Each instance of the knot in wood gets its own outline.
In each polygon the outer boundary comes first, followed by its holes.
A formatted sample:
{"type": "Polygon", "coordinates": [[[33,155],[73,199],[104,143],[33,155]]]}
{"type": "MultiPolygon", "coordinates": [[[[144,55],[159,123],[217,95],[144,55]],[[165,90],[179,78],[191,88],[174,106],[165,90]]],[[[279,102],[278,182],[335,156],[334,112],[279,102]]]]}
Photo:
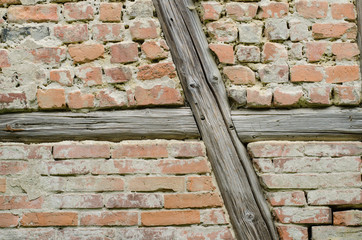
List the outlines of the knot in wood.
{"type": "Polygon", "coordinates": [[[255,216],[252,212],[248,211],[246,211],[244,216],[244,220],[250,222],[252,222],[254,220],[255,216]]]}

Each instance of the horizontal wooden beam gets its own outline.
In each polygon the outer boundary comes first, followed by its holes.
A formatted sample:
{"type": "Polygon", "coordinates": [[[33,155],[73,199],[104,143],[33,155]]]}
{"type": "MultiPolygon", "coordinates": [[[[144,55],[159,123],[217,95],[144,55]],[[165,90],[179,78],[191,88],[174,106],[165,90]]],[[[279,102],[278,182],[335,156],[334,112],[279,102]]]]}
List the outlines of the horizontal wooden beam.
{"type": "MultiPolygon", "coordinates": [[[[199,132],[191,112],[190,108],[156,108],[152,109],[108,111],[101,111],[85,113],[59,112],[41,112],[0,114],[0,141],[19,142],[50,142],[66,140],[91,140],[118,141],[128,139],[154,139],[159,138],[176,139],[199,138],[199,132]]],[[[240,139],[244,142],[248,142],[264,140],[362,140],[362,108],[343,108],[332,107],[324,109],[265,110],[242,110],[232,111],[232,118],[240,139]]]]}

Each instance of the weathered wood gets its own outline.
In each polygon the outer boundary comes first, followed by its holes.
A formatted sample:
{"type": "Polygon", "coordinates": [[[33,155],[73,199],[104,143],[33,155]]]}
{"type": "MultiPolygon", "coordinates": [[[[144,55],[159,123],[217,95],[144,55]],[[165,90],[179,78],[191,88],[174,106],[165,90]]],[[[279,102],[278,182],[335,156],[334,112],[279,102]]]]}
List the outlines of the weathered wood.
{"type": "Polygon", "coordinates": [[[50,112],[46,113],[39,112],[6,114],[0,115],[0,141],[40,142],[50,142],[66,140],[88,140],[119,141],[125,139],[154,139],[158,138],[175,139],[197,138],[199,134],[198,130],[191,112],[189,108],[169,109],[166,108],[162,109],[126,110],[116,111],[102,111],[86,113],[61,112],[55,113],[50,112]]]}
{"type": "MultiPolygon", "coordinates": [[[[357,23],[358,29],[357,40],[360,52],[361,54],[362,46],[362,0],[358,0],[356,1],[357,9],[357,23]]],[[[362,69],[362,59],[360,56],[360,69],[362,69]]]]}
{"type": "Polygon", "coordinates": [[[190,105],[203,140],[207,148],[209,159],[212,165],[222,195],[238,239],[278,239],[269,210],[249,158],[244,147],[240,142],[236,134],[231,118],[230,109],[220,75],[207,48],[207,42],[204,35],[192,1],[188,0],[153,0],[167,42],[170,47],[171,53],[185,93],[186,98],[190,105]]]}

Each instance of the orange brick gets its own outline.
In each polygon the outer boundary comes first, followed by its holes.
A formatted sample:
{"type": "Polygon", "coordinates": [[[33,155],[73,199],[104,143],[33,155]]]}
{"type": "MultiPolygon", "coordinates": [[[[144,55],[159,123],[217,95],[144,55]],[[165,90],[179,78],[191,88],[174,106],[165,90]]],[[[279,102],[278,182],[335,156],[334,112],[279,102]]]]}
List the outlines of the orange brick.
{"type": "Polygon", "coordinates": [[[178,89],[176,89],[160,85],[157,85],[150,89],[147,89],[137,86],[134,91],[127,91],[129,103],[131,105],[141,106],[158,105],[171,105],[178,106],[183,105],[184,102],[180,92],[178,89]]]}
{"type": "Polygon", "coordinates": [[[315,224],[330,223],[332,222],[331,209],[326,207],[312,207],[304,208],[286,207],[282,207],[280,208],[274,208],[273,212],[278,220],[282,223],[286,223],[307,224],[315,224]]]}
{"type": "Polygon", "coordinates": [[[215,187],[212,181],[212,177],[210,176],[197,176],[193,177],[188,177],[187,180],[187,191],[193,192],[200,191],[211,191],[215,190],[215,187]]]}
{"type": "Polygon", "coordinates": [[[3,210],[23,209],[40,209],[42,206],[43,202],[43,198],[41,197],[34,200],[29,200],[27,196],[0,196],[0,209],[3,210]]]}
{"type": "Polygon", "coordinates": [[[167,58],[168,54],[160,44],[155,41],[148,41],[144,43],[143,43],[141,47],[142,51],[145,53],[146,57],[147,58],[152,60],[159,59],[167,58]]]}
{"type": "Polygon", "coordinates": [[[1,228],[12,227],[16,227],[18,224],[19,218],[20,217],[11,213],[0,213],[0,226],[1,228]]]}
{"type": "Polygon", "coordinates": [[[256,83],[255,74],[250,68],[243,66],[232,66],[228,67],[224,67],[224,73],[229,80],[230,80],[232,84],[241,85],[253,85],[256,83]]]}
{"type": "Polygon", "coordinates": [[[72,86],[73,82],[73,78],[69,70],[61,70],[57,69],[59,70],[51,70],[50,73],[50,81],[54,81],[59,83],[60,85],[65,86],[72,86]]]}
{"type": "Polygon", "coordinates": [[[111,59],[111,63],[127,63],[137,61],[138,57],[138,44],[136,43],[121,43],[113,45],[110,47],[111,59]]]}
{"type": "Polygon", "coordinates": [[[216,2],[203,2],[201,3],[202,9],[202,19],[205,20],[218,20],[220,17],[221,12],[223,8],[221,4],[216,2]]]}
{"type": "Polygon", "coordinates": [[[319,61],[326,52],[328,44],[327,42],[309,42],[307,43],[306,44],[306,54],[309,62],[312,62],[319,61]]]}
{"type": "Polygon", "coordinates": [[[123,38],[122,33],[124,32],[124,28],[123,24],[117,23],[103,23],[101,24],[97,24],[93,25],[92,29],[93,35],[93,39],[97,41],[102,41],[106,42],[113,41],[121,41],[123,38]]]}
{"type": "Polygon", "coordinates": [[[41,47],[43,48],[38,48],[31,50],[29,50],[30,54],[33,55],[35,64],[36,63],[55,64],[57,64],[66,59],[66,50],[65,48],[51,47],[41,47]]]}
{"type": "Polygon", "coordinates": [[[21,226],[76,226],[78,223],[78,214],[74,212],[37,212],[35,213],[25,213],[22,218],[20,222],[21,226]]]}
{"type": "Polygon", "coordinates": [[[103,57],[104,51],[104,46],[100,44],[79,44],[77,45],[70,45],[68,48],[69,53],[73,60],[77,63],[83,63],[92,61],[98,58],[103,57]]]}
{"type": "Polygon", "coordinates": [[[192,159],[188,160],[159,160],[156,165],[160,170],[161,173],[170,174],[181,174],[200,173],[207,173],[211,172],[210,168],[208,166],[208,161],[205,159],[192,159]]]}
{"type": "Polygon", "coordinates": [[[263,18],[281,18],[287,15],[289,11],[289,5],[288,3],[278,2],[272,2],[263,4],[260,5],[261,11],[260,17],[263,18]]]}
{"type": "Polygon", "coordinates": [[[168,211],[146,212],[142,212],[141,215],[141,222],[143,226],[160,226],[183,225],[187,225],[196,224],[200,223],[200,212],[196,210],[188,210],[184,211],[168,211]]]}
{"type": "Polygon", "coordinates": [[[71,43],[80,42],[88,40],[88,28],[86,24],[75,24],[73,25],[58,25],[54,27],[54,35],[63,42],[66,43],[71,43]]]}
{"type": "Polygon", "coordinates": [[[133,191],[142,191],[147,192],[162,191],[166,191],[181,192],[185,190],[185,178],[183,177],[153,177],[149,176],[151,177],[137,177],[133,178],[128,181],[128,190],[133,191]]]}
{"type": "Polygon", "coordinates": [[[360,89],[352,86],[343,86],[338,85],[334,86],[335,99],[336,101],[335,103],[338,105],[358,105],[360,102],[361,93],[360,95],[360,89]]]}
{"type": "Polygon", "coordinates": [[[346,34],[347,38],[350,39],[355,39],[357,34],[357,28],[356,24],[343,22],[344,23],[316,23],[312,25],[312,30],[314,39],[331,38],[339,38],[346,34]]]}
{"type": "Polygon", "coordinates": [[[90,108],[94,107],[94,98],[95,98],[93,94],[83,94],[79,91],[75,91],[68,94],[68,104],[69,108],[76,109],[86,108],[90,108]]]}
{"type": "Polygon", "coordinates": [[[172,78],[176,77],[176,72],[173,63],[156,63],[158,64],[147,65],[139,67],[138,70],[137,78],[141,80],[150,80],[164,77],[165,76],[172,78]]]}
{"type": "Polygon", "coordinates": [[[263,60],[264,62],[277,61],[282,59],[287,60],[288,60],[288,53],[284,45],[276,43],[275,43],[268,42],[264,44],[262,56],[263,56],[263,60]]]}
{"type": "Polygon", "coordinates": [[[272,91],[268,89],[269,90],[265,90],[250,88],[248,88],[247,91],[247,102],[248,106],[253,107],[269,107],[271,106],[272,98],[272,91]]]}
{"type": "Polygon", "coordinates": [[[307,227],[292,225],[286,225],[280,226],[280,224],[277,228],[281,240],[293,240],[297,239],[302,240],[308,240],[308,229],[307,227]]]}
{"type": "Polygon", "coordinates": [[[226,4],[226,10],[227,16],[235,20],[240,21],[244,21],[253,19],[256,15],[258,9],[258,5],[253,3],[241,3],[231,2],[226,4]]]}
{"type": "Polygon", "coordinates": [[[8,52],[5,50],[0,50],[0,70],[1,68],[10,67],[11,65],[9,61],[8,52]]]}
{"type": "Polygon", "coordinates": [[[285,88],[279,87],[274,90],[274,105],[281,106],[292,106],[298,103],[302,96],[303,96],[303,92],[301,88],[295,87],[283,87],[285,88]]]}
{"type": "Polygon", "coordinates": [[[330,99],[331,93],[331,87],[327,86],[317,86],[315,87],[310,87],[308,91],[308,98],[310,98],[306,101],[311,104],[317,104],[326,105],[330,105],[331,103],[330,99]]]}
{"type": "Polygon", "coordinates": [[[165,200],[164,207],[167,208],[197,208],[220,207],[224,204],[223,203],[220,197],[217,193],[201,193],[197,194],[191,193],[187,193],[183,194],[172,194],[166,195],[164,196],[165,200]]]}
{"type": "Polygon", "coordinates": [[[135,20],[131,25],[129,29],[133,40],[141,40],[157,38],[159,35],[157,29],[156,23],[152,20],[142,21],[135,20]]]}
{"type": "Polygon", "coordinates": [[[99,16],[100,21],[105,21],[110,22],[108,21],[114,22],[112,21],[118,22],[121,20],[122,8],[123,5],[124,4],[116,2],[118,3],[101,3],[100,8],[100,18],[99,16]]]}
{"type": "Polygon", "coordinates": [[[326,81],[328,83],[340,83],[354,81],[359,80],[360,78],[359,66],[344,66],[340,65],[336,66],[326,67],[326,76],[327,74],[326,81]]]}
{"type": "Polygon", "coordinates": [[[80,216],[80,225],[87,226],[128,226],[137,225],[138,223],[138,214],[137,212],[125,211],[114,211],[110,212],[97,212],[85,213],[80,216]]]}
{"type": "Polygon", "coordinates": [[[19,23],[28,22],[45,22],[49,21],[56,22],[59,20],[58,11],[58,5],[56,4],[44,4],[46,5],[26,6],[10,6],[8,9],[8,21],[11,22],[19,23]]]}
{"type": "Polygon", "coordinates": [[[38,89],[37,92],[37,98],[39,107],[45,109],[60,108],[64,108],[65,106],[65,90],[63,89],[47,89],[41,90],[43,89],[38,89]]]}
{"type": "Polygon", "coordinates": [[[333,43],[332,48],[332,53],[337,56],[336,57],[337,60],[344,60],[342,59],[350,60],[354,57],[360,54],[360,52],[357,44],[355,43],[350,43],[346,42],[344,43],[333,43]]]}
{"type": "Polygon", "coordinates": [[[109,89],[99,91],[96,96],[97,99],[99,100],[98,105],[100,107],[105,108],[114,107],[118,107],[127,106],[127,101],[126,94],[123,92],[116,89],[109,88],[109,89]]]}
{"type": "Polygon", "coordinates": [[[349,226],[360,226],[362,221],[362,211],[360,210],[349,210],[347,211],[342,211],[334,212],[333,215],[333,223],[334,225],[349,226]]]}
{"type": "Polygon", "coordinates": [[[296,65],[291,68],[291,82],[319,82],[323,80],[323,76],[324,72],[322,67],[314,65],[296,65]]]}
{"type": "Polygon", "coordinates": [[[53,155],[55,159],[76,158],[109,158],[110,156],[110,146],[107,144],[78,144],[72,143],[74,144],[63,144],[55,145],[53,148],[53,155]]]}
{"type": "Polygon", "coordinates": [[[84,83],[85,86],[91,86],[100,85],[103,83],[102,78],[102,68],[100,67],[86,66],[82,66],[77,69],[76,74],[84,83]]]}
{"type": "Polygon", "coordinates": [[[332,3],[331,5],[331,9],[332,17],[335,19],[339,19],[337,20],[344,19],[352,20],[356,19],[356,14],[354,8],[354,4],[352,3],[332,3]]]}
{"type": "Polygon", "coordinates": [[[168,156],[167,145],[166,143],[149,141],[150,142],[138,142],[134,141],[136,142],[126,142],[119,144],[115,145],[112,151],[112,158],[159,158],[166,157],[168,156]]]}
{"type": "Polygon", "coordinates": [[[328,6],[328,1],[322,0],[300,0],[296,2],[296,9],[298,13],[302,16],[306,18],[324,18],[327,16],[328,6]]]}
{"type": "Polygon", "coordinates": [[[91,4],[87,2],[80,2],[76,3],[65,3],[63,13],[66,20],[67,21],[87,20],[91,20],[94,19],[94,12],[93,8],[91,4]]]}
{"type": "Polygon", "coordinates": [[[209,44],[209,47],[216,55],[217,56],[220,63],[233,64],[235,63],[234,52],[233,47],[232,45],[222,44],[209,44]]]}
{"type": "Polygon", "coordinates": [[[124,67],[117,67],[113,68],[108,68],[104,69],[105,76],[105,80],[109,83],[123,83],[128,81],[132,79],[132,73],[130,68],[124,67]]]}
{"type": "Polygon", "coordinates": [[[5,193],[6,191],[6,178],[4,178],[0,177],[0,193],[5,193]]]}

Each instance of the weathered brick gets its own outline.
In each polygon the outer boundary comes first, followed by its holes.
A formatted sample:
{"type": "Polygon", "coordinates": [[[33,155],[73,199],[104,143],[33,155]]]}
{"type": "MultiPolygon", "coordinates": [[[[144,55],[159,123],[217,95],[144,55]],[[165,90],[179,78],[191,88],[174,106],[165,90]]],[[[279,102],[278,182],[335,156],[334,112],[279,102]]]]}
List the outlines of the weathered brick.
{"type": "Polygon", "coordinates": [[[187,225],[196,224],[200,223],[200,212],[196,210],[186,210],[182,211],[168,211],[146,212],[142,212],[141,215],[141,222],[143,226],[162,226],[183,225],[187,225]]]}
{"type": "Polygon", "coordinates": [[[244,23],[239,25],[239,41],[243,43],[260,43],[261,41],[263,25],[263,23],[258,22],[256,22],[251,23],[244,23]]]}
{"type": "Polygon", "coordinates": [[[209,44],[209,48],[215,53],[220,63],[233,64],[235,63],[234,52],[233,47],[232,45],[222,44],[209,44]]]}
{"type": "Polygon", "coordinates": [[[222,201],[220,197],[217,193],[186,193],[184,194],[167,194],[163,197],[165,198],[164,208],[168,209],[173,208],[203,208],[220,207],[223,205],[222,201]]]}
{"type": "Polygon", "coordinates": [[[111,63],[125,63],[134,62],[138,60],[138,44],[136,43],[121,43],[113,45],[110,47],[111,57],[111,63]]]}
{"type": "Polygon", "coordinates": [[[102,211],[104,212],[96,212],[82,213],[80,217],[80,225],[87,226],[130,226],[137,225],[138,221],[138,213],[134,211],[116,211],[108,212],[102,211]]]}
{"type": "Polygon", "coordinates": [[[326,67],[326,76],[327,74],[326,81],[328,83],[341,83],[346,82],[355,81],[360,79],[360,75],[359,66],[356,65],[352,66],[345,66],[340,65],[336,66],[326,67]]]}
{"type": "Polygon", "coordinates": [[[326,18],[328,10],[328,1],[324,0],[300,0],[296,1],[296,9],[299,14],[305,18],[316,18],[320,19],[322,18],[326,18]]]}
{"type": "Polygon", "coordinates": [[[128,160],[103,160],[100,162],[92,162],[95,163],[91,165],[90,169],[90,173],[99,175],[100,174],[122,174],[143,173],[152,173],[152,161],[146,160],[133,160],[135,159],[130,160],[126,159],[128,160]]]}
{"type": "Polygon", "coordinates": [[[259,47],[255,46],[250,46],[238,45],[236,48],[236,54],[240,62],[260,62],[260,51],[259,47]]]}
{"type": "Polygon", "coordinates": [[[167,76],[171,78],[177,77],[176,76],[176,72],[173,63],[155,63],[157,64],[145,65],[138,68],[137,78],[141,80],[151,80],[161,78],[167,76]]]}
{"type": "Polygon", "coordinates": [[[94,98],[95,98],[93,94],[89,94],[83,93],[82,92],[78,90],[79,91],[70,92],[68,95],[68,107],[72,109],[90,108],[94,107],[94,98]]]}
{"type": "Polygon", "coordinates": [[[6,178],[2,177],[0,177],[0,193],[5,193],[6,191],[6,178]]]}
{"type": "Polygon", "coordinates": [[[127,106],[127,97],[125,92],[124,91],[120,91],[116,89],[114,89],[108,88],[110,89],[102,90],[101,90],[97,93],[96,98],[98,100],[98,106],[102,108],[117,107],[122,107],[127,106]]]}
{"type": "Polygon", "coordinates": [[[271,159],[265,158],[254,158],[253,161],[254,168],[259,172],[266,172],[264,173],[274,172],[274,166],[271,159]]]}
{"type": "Polygon", "coordinates": [[[62,239],[80,240],[93,239],[115,239],[116,237],[116,230],[120,230],[116,228],[92,228],[86,227],[88,228],[62,228],[58,230],[57,230],[56,234],[57,238],[62,239]]]}
{"type": "Polygon", "coordinates": [[[321,60],[322,57],[326,52],[328,44],[328,42],[320,41],[318,42],[310,42],[306,43],[306,55],[308,59],[309,62],[313,62],[321,60]]]}
{"type": "Polygon", "coordinates": [[[181,174],[200,173],[207,173],[211,172],[210,168],[209,168],[207,159],[192,159],[190,160],[161,160],[157,161],[156,168],[160,173],[169,174],[181,174]]]}
{"type": "Polygon", "coordinates": [[[227,224],[228,222],[222,209],[213,209],[211,210],[205,210],[201,212],[201,222],[205,225],[223,224],[227,224]]]}
{"type": "Polygon", "coordinates": [[[208,31],[213,38],[218,41],[225,42],[232,42],[236,40],[237,38],[238,31],[237,27],[235,23],[231,21],[220,20],[218,21],[212,22],[207,24],[206,26],[208,31]]]}
{"type": "Polygon", "coordinates": [[[24,174],[28,169],[28,163],[24,161],[0,161],[0,175],[9,175],[24,174]]]}
{"type": "Polygon", "coordinates": [[[86,24],[76,24],[72,25],[56,25],[54,28],[54,33],[55,37],[59,38],[63,43],[73,43],[87,41],[88,39],[88,28],[86,24]]]}
{"type": "Polygon", "coordinates": [[[91,172],[90,168],[95,160],[92,159],[91,162],[85,160],[81,160],[75,161],[71,160],[67,161],[68,160],[60,161],[52,161],[44,163],[43,166],[42,170],[40,171],[42,175],[54,175],[58,176],[65,175],[82,175],[87,174],[91,172]]]}
{"type": "Polygon", "coordinates": [[[362,211],[358,210],[347,210],[349,211],[344,211],[334,212],[333,215],[333,223],[334,225],[351,226],[360,226],[362,222],[362,211]]]}
{"type": "Polygon", "coordinates": [[[205,156],[205,150],[202,142],[192,141],[173,141],[168,144],[168,151],[170,156],[180,158],[187,158],[192,157],[205,156]]]}
{"type": "Polygon", "coordinates": [[[202,2],[201,5],[202,15],[202,19],[205,20],[218,20],[223,9],[223,7],[220,3],[216,2],[202,2]]]}
{"type": "Polygon", "coordinates": [[[343,86],[337,85],[333,87],[335,99],[335,104],[338,105],[358,105],[360,102],[361,97],[361,93],[360,89],[353,86],[343,86]]]}
{"type": "Polygon", "coordinates": [[[37,99],[39,107],[45,109],[64,108],[65,106],[65,90],[63,89],[38,89],[37,92],[37,99]]]}
{"type": "Polygon", "coordinates": [[[99,10],[100,12],[99,20],[101,21],[110,22],[119,22],[121,19],[122,12],[122,8],[123,4],[119,2],[115,2],[117,3],[101,3],[100,6],[99,10]]]}
{"type": "Polygon", "coordinates": [[[318,142],[317,144],[312,142],[306,142],[304,143],[305,147],[305,155],[310,156],[329,156],[333,157],[348,156],[358,156],[362,154],[362,143],[360,142],[318,142]]]}
{"type": "Polygon", "coordinates": [[[267,36],[268,40],[284,40],[288,39],[289,35],[289,31],[287,25],[287,21],[284,19],[268,19],[265,24],[265,35],[267,36]]]}
{"type": "Polygon", "coordinates": [[[115,67],[113,68],[106,68],[104,69],[105,77],[106,82],[111,83],[123,83],[128,81],[131,80],[132,76],[132,73],[130,68],[124,67],[115,67]]]}
{"type": "Polygon", "coordinates": [[[290,40],[293,41],[299,41],[306,40],[312,35],[310,31],[309,30],[309,26],[308,22],[293,19],[289,21],[290,35],[290,40]]]}
{"type": "Polygon", "coordinates": [[[339,240],[351,240],[360,239],[362,238],[362,234],[361,227],[353,227],[333,226],[313,226],[312,229],[312,235],[314,240],[324,240],[328,239],[339,240]]]}
{"type": "Polygon", "coordinates": [[[78,158],[109,158],[110,156],[110,146],[107,144],[76,144],[72,143],[74,144],[60,144],[54,145],[53,150],[53,154],[55,159],[78,158]]]}
{"type": "Polygon", "coordinates": [[[243,66],[234,66],[230,67],[224,67],[224,73],[229,80],[230,80],[232,84],[241,85],[253,85],[256,83],[255,74],[250,68],[243,66]]]}
{"type": "Polygon", "coordinates": [[[183,177],[155,177],[152,176],[148,177],[135,177],[131,179],[128,180],[128,190],[133,191],[142,191],[146,192],[163,191],[167,191],[180,192],[184,191],[185,187],[185,178],[183,177]]]}
{"type": "Polygon", "coordinates": [[[43,198],[41,197],[34,200],[28,200],[30,199],[26,196],[22,195],[11,196],[3,195],[1,196],[0,197],[0,209],[3,210],[23,209],[38,209],[42,208],[43,202],[43,198]]]}
{"type": "Polygon", "coordinates": [[[65,86],[72,86],[73,84],[73,77],[70,71],[68,70],[57,69],[55,70],[51,70],[50,73],[50,81],[54,81],[59,83],[60,85],[65,86]]]}
{"type": "Polygon", "coordinates": [[[36,212],[32,213],[25,213],[22,218],[20,222],[21,226],[28,226],[26,227],[35,226],[76,226],[78,222],[78,214],[74,212],[36,212]]]}
{"type": "Polygon", "coordinates": [[[134,91],[127,91],[129,101],[130,105],[144,106],[153,105],[177,105],[179,106],[183,104],[183,99],[178,89],[176,89],[160,85],[157,85],[150,89],[147,89],[137,86],[134,91]]]}
{"type": "Polygon", "coordinates": [[[299,43],[292,43],[291,47],[289,51],[289,55],[291,60],[299,60],[303,58],[303,44],[299,43]]]}
{"type": "MultiPolygon", "coordinates": [[[[18,26],[4,26],[0,34],[1,36],[1,42],[11,41],[13,42],[20,41],[24,39],[29,36],[35,40],[38,41],[43,39],[49,36],[50,34],[49,26],[37,24],[36,26],[26,26],[22,27],[18,26]]],[[[0,24],[1,26],[2,16],[2,12],[0,9],[0,24]]]]}
{"type": "Polygon", "coordinates": [[[288,60],[288,53],[284,45],[276,43],[275,43],[268,42],[264,44],[263,49],[262,56],[263,62],[277,61],[280,60],[288,60]]]}
{"type": "Polygon", "coordinates": [[[57,192],[61,191],[64,192],[97,192],[120,191],[124,191],[124,182],[122,178],[117,177],[113,177],[107,176],[109,177],[73,177],[69,178],[59,177],[46,177],[41,179],[43,187],[46,191],[57,192]]]}
{"type": "Polygon", "coordinates": [[[26,94],[22,92],[10,92],[8,93],[0,94],[0,108],[25,108],[27,103],[27,101],[26,94]]]}
{"type": "Polygon", "coordinates": [[[0,213],[0,227],[3,228],[12,227],[16,227],[18,224],[19,220],[19,216],[15,215],[11,213],[0,213]]]}
{"type": "Polygon", "coordinates": [[[47,201],[49,205],[53,208],[66,209],[68,208],[73,209],[81,209],[90,208],[92,209],[97,208],[101,208],[105,205],[103,203],[103,199],[102,195],[98,194],[71,194],[73,195],[67,194],[56,194],[58,195],[53,195],[48,198],[47,201]]]}
{"type": "Polygon", "coordinates": [[[332,223],[332,216],[331,209],[326,207],[308,207],[304,208],[286,207],[280,207],[278,208],[274,208],[273,212],[277,218],[281,223],[285,223],[308,224],[317,224],[332,223]]]}
{"type": "Polygon", "coordinates": [[[219,227],[199,227],[193,228],[195,227],[189,228],[179,228],[175,235],[181,239],[235,239],[235,238],[232,234],[230,229],[229,228],[225,226],[226,227],[217,226],[219,227]]]}
{"type": "Polygon", "coordinates": [[[79,2],[77,3],[65,3],[64,6],[63,13],[66,20],[67,21],[90,20],[94,19],[94,11],[92,6],[91,3],[85,2],[79,2]]]}
{"type": "Polygon", "coordinates": [[[161,158],[166,157],[168,156],[167,145],[165,142],[149,141],[141,142],[133,141],[129,141],[127,142],[123,142],[114,146],[112,152],[112,158],[161,158]]]}
{"type": "Polygon", "coordinates": [[[356,37],[357,32],[357,28],[355,24],[353,23],[348,23],[345,22],[341,23],[316,23],[312,25],[312,30],[314,39],[333,38],[339,38],[346,34],[347,39],[355,39],[356,37]]]}
{"type": "Polygon", "coordinates": [[[0,229],[0,235],[6,239],[31,239],[44,240],[55,239],[56,237],[56,230],[52,228],[18,228],[14,229],[0,229]]]}
{"type": "Polygon", "coordinates": [[[105,23],[101,24],[97,24],[93,25],[92,31],[93,35],[93,39],[97,41],[102,41],[106,42],[111,41],[121,41],[123,38],[123,34],[124,28],[123,24],[115,23],[105,23]]]}
{"type": "Polygon", "coordinates": [[[55,64],[59,63],[64,60],[65,60],[66,56],[66,50],[65,48],[49,47],[41,47],[43,48],[38,48],[31,50],[29,50],[30,54],[32,55],[34,59],[33,59],[35,63],[55,64]]]}
{"type": "Polygon", "coordinates": [[[302,206],[306,205],[306,201],[305,196],[303,191],[294,191],[292,192],[271,192],[267,194],[268,199],[271,205],[274,206],[302,206]]]}
{"type": "Polygon", "coordinates": [[[333,43],[332,46],[332,52],[335,56],[336,54],[336,60],[344,60],[342,59],[350,60],[354,57],[360,54],[358,46],[356,43],[352,43],[346,42],[344,43],[333,43]]]}
{"type": "Polygon", "coordinates": [[[297,240],[295,239],[302,240],[308,240],[308,229],[307,227],[292,225],[278,225],[277,228],[281,240],[297,240]]]}
{"type": "Polygon", "coordinates": [[[289,11],[289,5],[288,3],[280,2],[269,2],[267,3],[262,3],[260,4],[261,12],[259,16],[259,17],[264,18],[281,18],[287,15],[289,11]]]}
{"type": "Polygon", "coordinates": [[[345,187],[344,189],[328,189],[309,191],[308,192],[307,196],[308,200],[308,204],[313,205],[357,205],[362,203],[362,190],[357,188],[353,189],[349,189],[345,187]]]}
{"type": "Polygon", "coordinates": [[[121,194],[115,194],[107,195],[105,198],[105,204],[106,208],[143,208],[141,209],[148,208],[162,208],[163,206],[163,196],[160,194],[156,194],[146,193],[148,194],[140,193],[123,193],[121,194]]]}
{"type": "Polygon", "coordinates": [[[143,20],[141,21],[137,20],[133,22],[132,23],[129,29],[133,40],[140,40],[157,38],[159,35],[157,26],[155,21],[151,20],[143,20]]]}
{"type": "Polygon", "coordinates": [[[141,48],[144,53],[145,54],[147,59],[153,60],[166,58],[168,56],[168,52],[166,52],[161,43],[156,41],[147,41],[142,44],[141,48]]]}
{"type": "Polygon", "coordinates": [[[99,58],[103,57],[104,51],[104,46],[100,44],[80,44],[76,45],[71,45],[68,47],[68,51],[70,55],[74,62],[79,63],[83,63],[92,61],[99,58]]]}
{"type": "Polygon", "coordinates": [[[102,71],[101,67],[85,66],[83,66],[76,69],[76,76],[83,81],[85,86],[91,86],[100,85],[103,83],[102,78],[102,71]]]}
{"type": "Polygon", "coordinates": [[[296,65],[291,67],[291,82],[319,82],[323,80],[324,76],[324,69],[317,65],[313,65],[310,64],[306,65],[296,65]]]}
{"type": "Polygon", "coordinates": [[[303,92],[301,87],[279,87],[275,89],[274,92],[273,104],[277,106],[292,106],[298,104],[298,103],[303,95],[303,92]]]}
{"type": "Polygon", "coordinates": [[[239,86],[232,86],[227,89],[228,93],[228,95],[233,104],[240,106],[245,106],[247,103],[247,88],[239,86]]]}
{"type": "Polygon", "coordinates": [[[269,141],[267,142],[256,142],[248,144],[248,150],[254,158],[255,157],[286,157],[288,156],[293,157],[304,156],[304,147],[302,142],[277,141],[269,141]]]}
{"type": "Polygon", "coordinates": [[[129,4],[126,8],[126,10],[130,17],[133,18],[137,17],[140,18],[146,18],[153,17],[153,13],[155,10],[153,5],[152,0],[137,0],[133,2],[135,3],[129,3],[129,4]]]}
{"type": "Polygon", "coordinates": [[[332,3],[331,6],[331,12],[333,19],[341,20],[339,19],[355,20],[356,18],[356,14],[354,8],[355,8],[353,3],[332,3]]]}
{"type": "Polygon", "coordinates": [[[188,177],[187,180],[187,191],[193,192],[202,191],[211,191],[215,190],[215,187],[213,183],[212,178],[211,176],[196,176],[192,177],[188,177]]]}
{"type": "Polygon", "coordinates": [[[11,65],[9,61],[8,51],[6,50],[1,49],[0,52],[0,69],[3,68],[10,67],[11,65]]]}
{"type": "Polygon", "coordinates": [[[247,91],[247,102],[248,106],[253,107],[269,107],[271,106],[272,96],[272,92],[270,89],[266,90],[264,90],[253,88],[248,88],[247,91]]]}
{"type": "Polygon", "coordinates": [[[8,9],[8,14],[7,12],[9,22],[19,23],[30,22],[48,22],[46,21],[56,22],[59,20],[58,11],[58,5],[54,4],[43,4],[45,5],[25,6],[10,6],[8,9]]]}
{"type": "Polygon", "coordinates": [[[258,7],[258,5],[253,3],[242,3],[233,2],[229,3],[226,3],[226,10],[227,16],[231,18],[232,19],[239,21],[245,21],[253,19],[256,15],[258,7]]]}
{"type": "Polygon", "coordinates": [[[261,82],[266,83],[279,83],[288,82],[289,80],[289,66],[286,64],[282,64],[275,63],[271,64],[265,65],[264,66],[260,68],[258,72],[260,77],[261,82]]]}

